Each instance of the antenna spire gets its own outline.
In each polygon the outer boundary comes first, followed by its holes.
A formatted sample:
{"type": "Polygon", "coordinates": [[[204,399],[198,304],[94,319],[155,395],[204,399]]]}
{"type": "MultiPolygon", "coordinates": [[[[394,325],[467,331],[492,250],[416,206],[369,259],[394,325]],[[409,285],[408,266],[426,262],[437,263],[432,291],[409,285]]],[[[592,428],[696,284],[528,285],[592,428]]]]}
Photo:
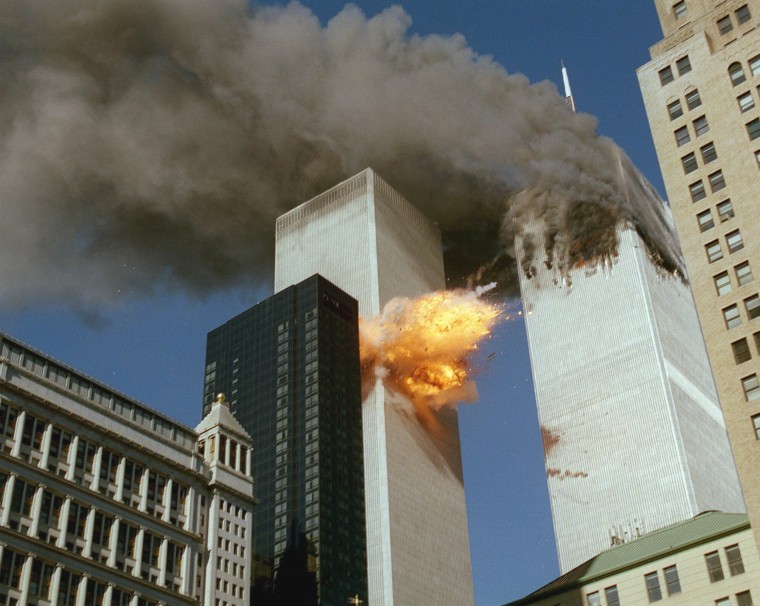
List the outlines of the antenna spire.
{"type": "Polygon", "coordinates": [[[571,88],[568,74],[567,69],[564,64],[563,60],[561,60],[561,65],[563,82],[564,88],[565,100],[575,114],[576,108],[571,88]]]}

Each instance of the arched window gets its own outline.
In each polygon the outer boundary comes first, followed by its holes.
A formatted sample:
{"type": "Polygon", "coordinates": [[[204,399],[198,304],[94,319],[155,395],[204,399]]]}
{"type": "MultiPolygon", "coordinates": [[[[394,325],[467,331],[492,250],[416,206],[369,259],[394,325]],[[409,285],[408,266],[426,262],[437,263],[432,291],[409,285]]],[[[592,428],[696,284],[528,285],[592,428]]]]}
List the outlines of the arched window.
{"type": "Polygon", "coordinates": [[[745,75],[742,67],[739,62],[735,62],[730,65],[728,69],[728,73],[731,80],[733,86],[736,86],[746,80],[746,76],[745,75]]]}

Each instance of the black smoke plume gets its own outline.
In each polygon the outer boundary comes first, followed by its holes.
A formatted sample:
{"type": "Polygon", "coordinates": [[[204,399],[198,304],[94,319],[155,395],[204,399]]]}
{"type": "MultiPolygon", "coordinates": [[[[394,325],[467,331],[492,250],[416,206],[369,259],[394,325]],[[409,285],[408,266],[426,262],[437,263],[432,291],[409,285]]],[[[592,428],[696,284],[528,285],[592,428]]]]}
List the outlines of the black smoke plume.
{"type": "Polygon", "coordinates": [[[272,270],[274,221],[278,215],[369,165],[442,227],[452,285],[483,266],[514,293],[516,271],[511,260],[513,239],[529,216],[545,221],[557,268],[614,253],[616,224],[634,224],[667,268],[679,263],[656,200],[630,198],[630,164],[610,141],[597,136],[593,118],[572,113],[550,83],[533,84],[470,49],[462,36],[409,35],[410,17],[395,6],[370,19],[350,5],[324,26],[301,4],[251,10],[243,0],[4,0],[0,16],[0,305],[56,301],[84,307],[111,301],[119,292],[137,294],[162,286],[203,293],[249,281],[268,280],[272,270]]]}

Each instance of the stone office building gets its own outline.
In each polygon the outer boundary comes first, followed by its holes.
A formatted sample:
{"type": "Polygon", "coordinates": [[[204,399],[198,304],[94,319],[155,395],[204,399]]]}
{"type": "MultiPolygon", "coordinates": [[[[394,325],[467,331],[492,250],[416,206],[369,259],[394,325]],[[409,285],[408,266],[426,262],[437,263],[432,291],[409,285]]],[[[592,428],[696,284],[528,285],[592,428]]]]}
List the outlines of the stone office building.
{"type": "Polygon", "coordinates": [[[0,332],[0,603],[17,606],[133,606],[174,605],[241,606],[249,603],[249,564],[253,491],[250,473],[250,439],[220,398],[194,431],[0,332]]]}

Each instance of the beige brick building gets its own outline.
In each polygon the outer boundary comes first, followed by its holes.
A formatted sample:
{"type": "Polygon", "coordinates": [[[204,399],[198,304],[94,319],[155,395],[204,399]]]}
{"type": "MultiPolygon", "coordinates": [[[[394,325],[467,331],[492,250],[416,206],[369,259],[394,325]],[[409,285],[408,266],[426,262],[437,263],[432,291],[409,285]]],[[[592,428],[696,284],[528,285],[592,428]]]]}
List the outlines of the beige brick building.
{"type": "Polygon", "coordinates": [[[697,604],[720,606],[753,606],[753,596],[760,596],[760,563],[747,516],[743,514],[729,514],[718,512],[706,512],[688,521],[673,525],[603,552],[522,599],[512,602],[507,606],[614,606],[662,602],[664,606],[673,606],[697,604]]]}
{"type": "Polygon", "coordinates": [[[650,49],[651,61],[637,71],[668,197],[673,211],[725,419],[756,540],[760,540],[760,483],[757,478],[760,461],[760,225],[757,215],[760,192],[760,0],[654,0],[665,38],[650,49]]]}

